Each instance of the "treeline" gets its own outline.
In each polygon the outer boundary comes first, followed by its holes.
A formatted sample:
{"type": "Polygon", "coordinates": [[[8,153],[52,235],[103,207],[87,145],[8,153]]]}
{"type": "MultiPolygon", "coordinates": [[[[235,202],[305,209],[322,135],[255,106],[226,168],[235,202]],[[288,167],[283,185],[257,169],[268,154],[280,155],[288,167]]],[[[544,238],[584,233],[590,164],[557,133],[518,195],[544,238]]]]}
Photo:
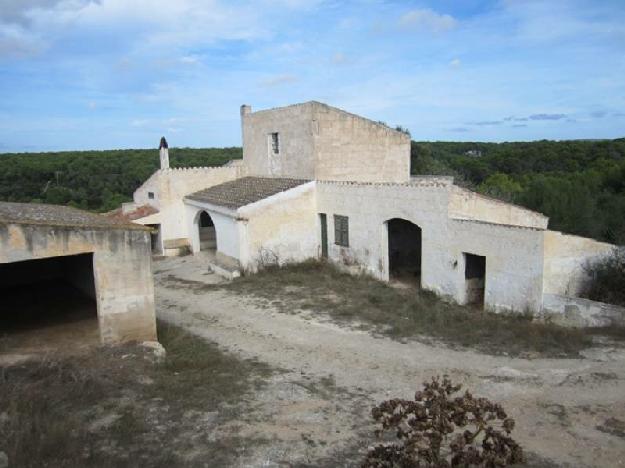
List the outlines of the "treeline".
{"type": "MultiPolygon", "coordinates": [[[[443,174],[455,176],[457,183],[491,196],[541,212],[550,217],[550,228],[614,243],[625,244],[625,139],[609,140],[544,141],[509,143],[412,142],[411,161],[413,174],[443,174]]],[[[159,158],[157,149],[133,150],[0,154],[0,200],[65,204],[95,211],[107,211],[117,208],[122,202],[131,200],[133,192],[158,168],[159,158]]],[[[171,167],[216,166],[243,156],[241,147],[200,149],[170,148],[171,167]]]]}
{"type": "MultiPolygon", "coordinates": [[[[22,202],[38,202],[67,205],[95,211],[108,211],[119,207],[122,202],[131,201],[133,192],[159,167],[159,153],[157,149],[137,149],[131,150],[48,152],[44,153],[14,153],[0,154],[0,200],[22,202]]],[[[171,167],[220,166],[229,160],[243,157],[241,147],[231,148],[208,148],[204,149],[174,148],[169,149],[171,167]]]]}
{"type": "Polygon", "coordinates": [[[455,176],[458,183],[488,195],[544,213],[551,218],[549,228],[618,244],[625,244],[625,139],[611,140],[544,141],[509,143],[484,143],[412,142],[412,173],[417,174],[445,174],[455,176]]]}

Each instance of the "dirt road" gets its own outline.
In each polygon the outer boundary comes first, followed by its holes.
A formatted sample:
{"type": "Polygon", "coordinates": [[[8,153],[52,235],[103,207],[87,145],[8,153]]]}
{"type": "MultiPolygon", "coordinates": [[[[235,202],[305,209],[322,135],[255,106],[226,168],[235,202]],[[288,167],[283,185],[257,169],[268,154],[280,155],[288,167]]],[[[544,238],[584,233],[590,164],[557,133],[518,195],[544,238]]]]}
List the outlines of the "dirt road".
{"type": "Polygon", "coordinates": [[[500,402],[517,421],[515,437],[525,449],[533,466],[625,466],[625,349],[611,342],[585,351],[583,359],[522,359],[488,355],[470,351],[457,351],[412,340],[403,342],[375,336],[355,328],[342,327],[304,312],[288,315],[271,306],[262,305],[252,297],[245,297],[214,287],[201,288],[201,284],[219,284],[219,277],[207,272],[201,261],[193,257],[155,261],[157,312],[160,319],[174,323],[242,357],[257,359],[281,370],[248,402],[252,409],[247,417],[221,429],[249,436],[250,441],[266,441],[255,445],[253,453],[240,457],[239,466],[276,466],[280,465],[337,466],[357,464],[371,440],[370,409],[374,403],[390,397],[410,398],[423,381],[435,375],[447,374],[474,393],[500,402]]]}

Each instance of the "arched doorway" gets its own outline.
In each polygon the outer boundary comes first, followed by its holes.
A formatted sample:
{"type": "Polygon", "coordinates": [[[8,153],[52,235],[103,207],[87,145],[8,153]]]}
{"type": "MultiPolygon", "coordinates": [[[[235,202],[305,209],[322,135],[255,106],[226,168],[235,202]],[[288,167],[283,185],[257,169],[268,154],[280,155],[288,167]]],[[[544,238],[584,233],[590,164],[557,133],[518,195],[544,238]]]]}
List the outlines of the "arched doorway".
{"type": "Polygon", "coordinates": [[[395,218],[387,221],[388,239],[389,279],[397,279],[420,285],[421,281],[422,245],[422,232],[419,226],[409,221],[399,218],[395,218]]]}
{"type": "Polygon", "coordinates": [[[213,221],[209,214],[205,211],[202,211],[199,217],[198,224],[200,247],[200,251],[210,250],[214,251],[217,247],[217,243],[215,226],[213,221]]]}

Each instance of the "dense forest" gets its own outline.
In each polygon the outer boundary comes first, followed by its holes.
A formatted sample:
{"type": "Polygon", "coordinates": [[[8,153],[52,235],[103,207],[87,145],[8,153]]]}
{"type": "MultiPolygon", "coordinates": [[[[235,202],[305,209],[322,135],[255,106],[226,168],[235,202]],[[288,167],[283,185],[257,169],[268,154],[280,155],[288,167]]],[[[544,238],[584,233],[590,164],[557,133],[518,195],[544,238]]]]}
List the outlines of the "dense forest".
{"type": "Polygon", "coordinates": [[[537,141],[533,142],[493,143],[412,142],[412,171],[416,174],[443,174],[454,175],[457,183],[491,196],[521,205],[543,213],[550,217],[549,228],[619,244],[625,244],[625,139],[609,140],[537,141]]]}
{"type": "MultiPolygon", "coordinates": [[[[539,211],[550,217],[550,228],[625,245],[625,139],[607,140],[543,141],[507,143],[412,142],[411,161],[413,174],[445,174],[455,176],[457,183],[491,196],[539,211]]],[[[44,153],[0,154],[0,200],[65,204],[96,211],[108,211],[131,199],[133,191],[158,167],[158,151],[154,149],[44,153]]],[[[170,148],[171,167],[216,166],[241,156],[241,147],[200,149],[170,148]]]]}
{"type": "MultiPolygon", "coordinates": [[[[155,149],[127,150],[0,154],[0,201],[37,202],[68,205],[95,211],[107,211],[117,208],[123,202],[132,200],[132,193],[159,167],[159,152],[155,149]]],[[[170,148],[170,167],[220,166],[229,160],[242,157],[241,147],[232,148],[210,148],[204,149],[170,148]]]]}

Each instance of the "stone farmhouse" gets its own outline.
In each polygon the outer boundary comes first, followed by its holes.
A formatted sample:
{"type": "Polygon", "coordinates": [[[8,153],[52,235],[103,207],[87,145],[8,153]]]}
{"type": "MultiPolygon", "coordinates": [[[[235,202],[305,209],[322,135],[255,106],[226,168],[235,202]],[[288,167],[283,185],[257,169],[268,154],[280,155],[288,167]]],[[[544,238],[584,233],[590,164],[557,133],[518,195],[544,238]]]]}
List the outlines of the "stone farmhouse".
{"type": "Polygon", "coordinates": [[[161,145],[161,167],[134,194],[134,202],[122,207],[127,216],[143,211],[135,222],[153,227],[153,249],[161,255],[176,255],[186,250],[198,255],[207,250],[207,258],[217,270],[236,275],[238,271],[253,272],[266,263],[296,262],[311,258],[324,258],[354,272],[364,272],[384,281],[402,277],[417,280],[421,287],[460,304],[476,304],[495,311],[548,312],[571,315],[587,324],[594,323],[589,314],[597,312],[596,305],[576,297],[585,278],[584,263],[611,252],[613,245],[549,230],[547,216],[478,194],[454,184],[452,177],[410,175],[410,136],[373,121],[315,101],[255,112],[247,105],[241,107],[243,159],[221,167],[169,169],[167,145],[161,145]]]}

